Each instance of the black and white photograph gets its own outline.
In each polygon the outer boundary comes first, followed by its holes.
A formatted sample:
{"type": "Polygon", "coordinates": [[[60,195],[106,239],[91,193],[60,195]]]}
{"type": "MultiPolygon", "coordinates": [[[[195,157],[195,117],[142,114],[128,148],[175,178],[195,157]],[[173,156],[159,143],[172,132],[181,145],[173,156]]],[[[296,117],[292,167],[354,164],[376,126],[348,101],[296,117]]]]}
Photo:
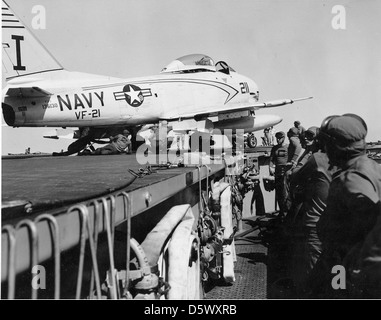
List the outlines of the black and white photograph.
{"type": "Polygon", "coordinates": [[[136,314],[140,316],[243,315],[243,302],[254,300],[381,300],[381,2],[377,0],[109,0],[2,0],[1,255],[1,300],[142,300],[136,314]]]}

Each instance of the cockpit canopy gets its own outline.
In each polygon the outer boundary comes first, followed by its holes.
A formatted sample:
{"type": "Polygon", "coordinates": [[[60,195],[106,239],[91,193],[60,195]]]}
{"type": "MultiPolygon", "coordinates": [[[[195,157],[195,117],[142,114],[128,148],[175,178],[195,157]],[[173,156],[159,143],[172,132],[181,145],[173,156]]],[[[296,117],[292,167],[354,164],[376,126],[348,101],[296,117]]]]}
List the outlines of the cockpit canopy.
{"type": "Polygon", "coordinates": [[[233,72],[235,71],[223,61],[220,61],[214,64],[214,60],[210,57],[206,55],[202,54],[190,54],[192,55],[187,55],[179,58],[173,61],[164,68],[162,69],[161,73],[186,73],[205,72],[209,71],[210,72],[222,72],[228,74],[232,71],[233,72]]]}

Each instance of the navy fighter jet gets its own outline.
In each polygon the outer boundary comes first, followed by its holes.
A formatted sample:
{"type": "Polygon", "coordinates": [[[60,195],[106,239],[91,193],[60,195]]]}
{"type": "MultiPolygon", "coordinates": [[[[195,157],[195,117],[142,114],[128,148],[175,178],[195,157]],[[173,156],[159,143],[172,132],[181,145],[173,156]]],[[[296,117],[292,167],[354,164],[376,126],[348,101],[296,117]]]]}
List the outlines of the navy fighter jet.
{"type": "Polygon", "coordinates": [[[312,98],[286,99],[260,103],[258,86],[254,81],[238,73],[224,61],[215,62],[211,57],[203,54],[194,54],[183,56],[170,63],[156,75],[137,78],[115,78],[69,71],[65,70],[34,36],[14,13],[4,0],[2,14],[3,73],[7,82],[3,92],[2,110],[4,119],[8,126],[17,127],[50,127],[77,128],[74,137],[79,139],[69,146],[67,154],[73,154],[85,148],[90,142],[109,137],[117,129],[129,128],[131,132],[136,132],[142,125],[158,123],[164,120],[171,126],[186,121],[194,124],[207,120],[216,129],[242,129],[245,133],[257,131],[280,123],[282,119],[277,115],[255,114],[257,109],[282,106],[296,101],[312,98]]]}

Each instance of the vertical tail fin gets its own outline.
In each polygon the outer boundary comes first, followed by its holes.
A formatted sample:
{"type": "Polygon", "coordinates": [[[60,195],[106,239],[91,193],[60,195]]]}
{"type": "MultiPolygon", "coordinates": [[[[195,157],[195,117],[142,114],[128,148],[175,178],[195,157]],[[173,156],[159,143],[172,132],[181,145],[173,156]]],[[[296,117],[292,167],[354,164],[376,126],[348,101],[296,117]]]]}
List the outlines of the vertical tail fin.
{"type": "Polygon", "coordinates": [[[2,60],[3,72],[4,77],[8,80],[15,77],[36,73],[44,72],[63,69],[62,67],[40,42],[38,41],[22,22],[14,13],[6,2],[3,0],[2,9],[2,44],[3,56],[2,60]]]}

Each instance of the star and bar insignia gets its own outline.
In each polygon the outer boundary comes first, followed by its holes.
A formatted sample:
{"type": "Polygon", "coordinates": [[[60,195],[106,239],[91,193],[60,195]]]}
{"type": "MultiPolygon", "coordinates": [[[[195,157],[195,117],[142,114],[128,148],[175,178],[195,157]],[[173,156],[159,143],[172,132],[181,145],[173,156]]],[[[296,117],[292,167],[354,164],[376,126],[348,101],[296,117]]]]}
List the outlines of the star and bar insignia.
{"type": "Polygon", "coordinates": [[[115,100],[126,100],[127,103],[133,107],[138,107],[143,103],[144,99],[144,97],[152,96],[151,89],[142,89],[135,85],[129,84],[128,84],[123,87],[123,91],[118,92],[114,92],[114,96],[115,100]]]}

